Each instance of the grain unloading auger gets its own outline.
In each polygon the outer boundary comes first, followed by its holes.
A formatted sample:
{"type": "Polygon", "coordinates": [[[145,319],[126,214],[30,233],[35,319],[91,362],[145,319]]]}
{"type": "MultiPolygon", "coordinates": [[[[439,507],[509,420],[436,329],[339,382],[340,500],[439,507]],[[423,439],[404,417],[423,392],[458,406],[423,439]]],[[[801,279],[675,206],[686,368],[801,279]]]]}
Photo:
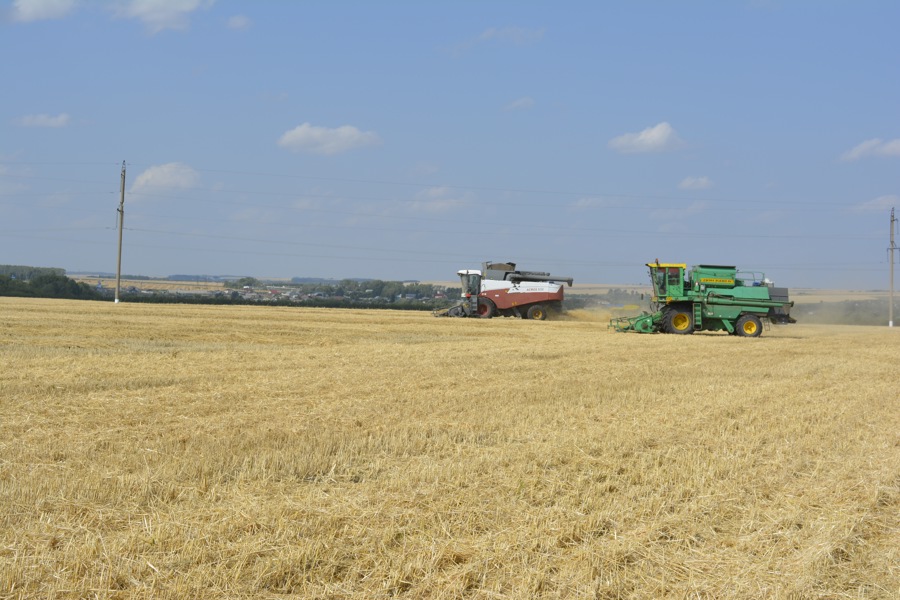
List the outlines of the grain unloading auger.
{"type": "Polygon", "coordinates": [[[549,273],[532,271],[518,271],[515,263],[484,262],[482,270],[458,270],[462,286],[462,301],[451,308],[434,312],[435,316],[472,317],[489,318],[496,316],[511,316],[545,321],[550,310],[561,311],[564,297],[563,283],[567,283],[571,288],[574,278],[553,276],[549,273]]]}
{"type": "Polygon", "coordinates": [[[757,338],[762,332],[763,319],[775,323],[792,323],[797,322],[789,315],[793,302],[789,300],[788,289],[774,287],[763,273],[738,271],[735,266],[703,265],[693,266],[685,277],[686,265],[678,263],[648,263],[653,288],[652,307],[655,312],[633,317],[614,318],[609,326],[617,331],[632,331],[646,333],[692,334],[696,331],[711,331],[724,330],[731,334],[757,338]]]}

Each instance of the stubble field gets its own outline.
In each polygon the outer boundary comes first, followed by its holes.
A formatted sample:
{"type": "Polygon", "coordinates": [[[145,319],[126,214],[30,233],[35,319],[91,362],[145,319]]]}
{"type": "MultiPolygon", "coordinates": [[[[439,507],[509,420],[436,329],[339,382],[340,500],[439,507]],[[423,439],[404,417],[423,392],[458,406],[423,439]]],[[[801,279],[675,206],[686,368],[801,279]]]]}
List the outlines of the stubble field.
{"type": "Polygon", "coordinates": [[[578,311],[559,321],[435,319],[428,313],[288,308],[122,304],[0,298],[0,598],[492,598],[896,598],[900,593],[900,409],[897,375],[900,337],[898,329],[799,325],[770,328],[758,340],[714,334],[675,336],[610,333],[603,315],[578,311]]]}

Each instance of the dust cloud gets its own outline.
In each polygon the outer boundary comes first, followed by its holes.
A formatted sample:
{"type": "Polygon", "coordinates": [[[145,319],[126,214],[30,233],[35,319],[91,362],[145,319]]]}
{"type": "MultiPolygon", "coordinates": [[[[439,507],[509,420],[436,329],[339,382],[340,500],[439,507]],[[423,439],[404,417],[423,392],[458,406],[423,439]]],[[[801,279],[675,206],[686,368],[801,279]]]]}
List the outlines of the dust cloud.
{"type": "Polygon", "coordinates": [[[565,321],[596,322],[608,322],[613,316],[611,312],[607,309],[598,309],[580,308],[566,311],[557,315],[553,315],[554,320],[565,321]]]}

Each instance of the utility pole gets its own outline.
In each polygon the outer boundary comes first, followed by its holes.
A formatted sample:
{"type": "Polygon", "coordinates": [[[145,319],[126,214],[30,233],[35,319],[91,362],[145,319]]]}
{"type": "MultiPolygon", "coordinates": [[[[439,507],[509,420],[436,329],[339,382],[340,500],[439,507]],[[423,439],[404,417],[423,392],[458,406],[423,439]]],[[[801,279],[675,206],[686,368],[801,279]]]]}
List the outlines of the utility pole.
{"type": "Polygon", "coordinates": [[[890,234],[890,245],[888,249],[888,252],[890,256],[890,287],[889,310],[889,327],[893,327],[894,288],[894,253],[897,249],[894,239],[895,230],[896,228],[895,224],[897,220],[895,217],[894,207],[891,211],[890,234]]]}
{"type": "Polygon", "coordinates": [[[121,272],[122,242],[123,237],[124,217],[125,184],[126,176],[126,168],[125,161],[123,161],[121,173],[120,196],[120,204],[118,210],[118,253],[116,279],[115,296],[115,303],[119,303],[121,272]]]}

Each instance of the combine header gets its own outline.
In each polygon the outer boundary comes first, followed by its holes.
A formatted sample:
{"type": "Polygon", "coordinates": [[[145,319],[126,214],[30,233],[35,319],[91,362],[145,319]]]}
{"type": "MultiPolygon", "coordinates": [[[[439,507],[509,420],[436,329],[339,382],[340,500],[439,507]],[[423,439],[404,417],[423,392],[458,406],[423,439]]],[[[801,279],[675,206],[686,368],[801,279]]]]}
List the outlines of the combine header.
{"type": "Polygon", "coordinates": [[[656,332],[679,334],[690,334],[696,331],[711,331],[724,330],[731,334],[755,338],[761,334],[763,319],[776,323],[796,323],[789,313],[793,303],[789,300],[787,288],[775,288],[763,273],[738,271],[734,266],[700,265],[692,267],[685,277],[686,264],[662,263],[648,263],[653,288],[652,305],[654,312],[635,317],[624,317],[611,320],[610,327],[617,331],[656,332]]]}
{"type": "Polygon", "coordinates": [[[462,302],[448,309],[434,312],[435,316],[474,317],[489,318],[496,316],[510,316],[540,320],[546,319],[550,310],[561,311],[564,294],[562,283],[573,284],[573,278],[553,276],[545,272],[522,271],[516,270],[516,264],[511,262],[503,263],[484,262],[482,270],[458,270],[462,285],[462,302]]]}

